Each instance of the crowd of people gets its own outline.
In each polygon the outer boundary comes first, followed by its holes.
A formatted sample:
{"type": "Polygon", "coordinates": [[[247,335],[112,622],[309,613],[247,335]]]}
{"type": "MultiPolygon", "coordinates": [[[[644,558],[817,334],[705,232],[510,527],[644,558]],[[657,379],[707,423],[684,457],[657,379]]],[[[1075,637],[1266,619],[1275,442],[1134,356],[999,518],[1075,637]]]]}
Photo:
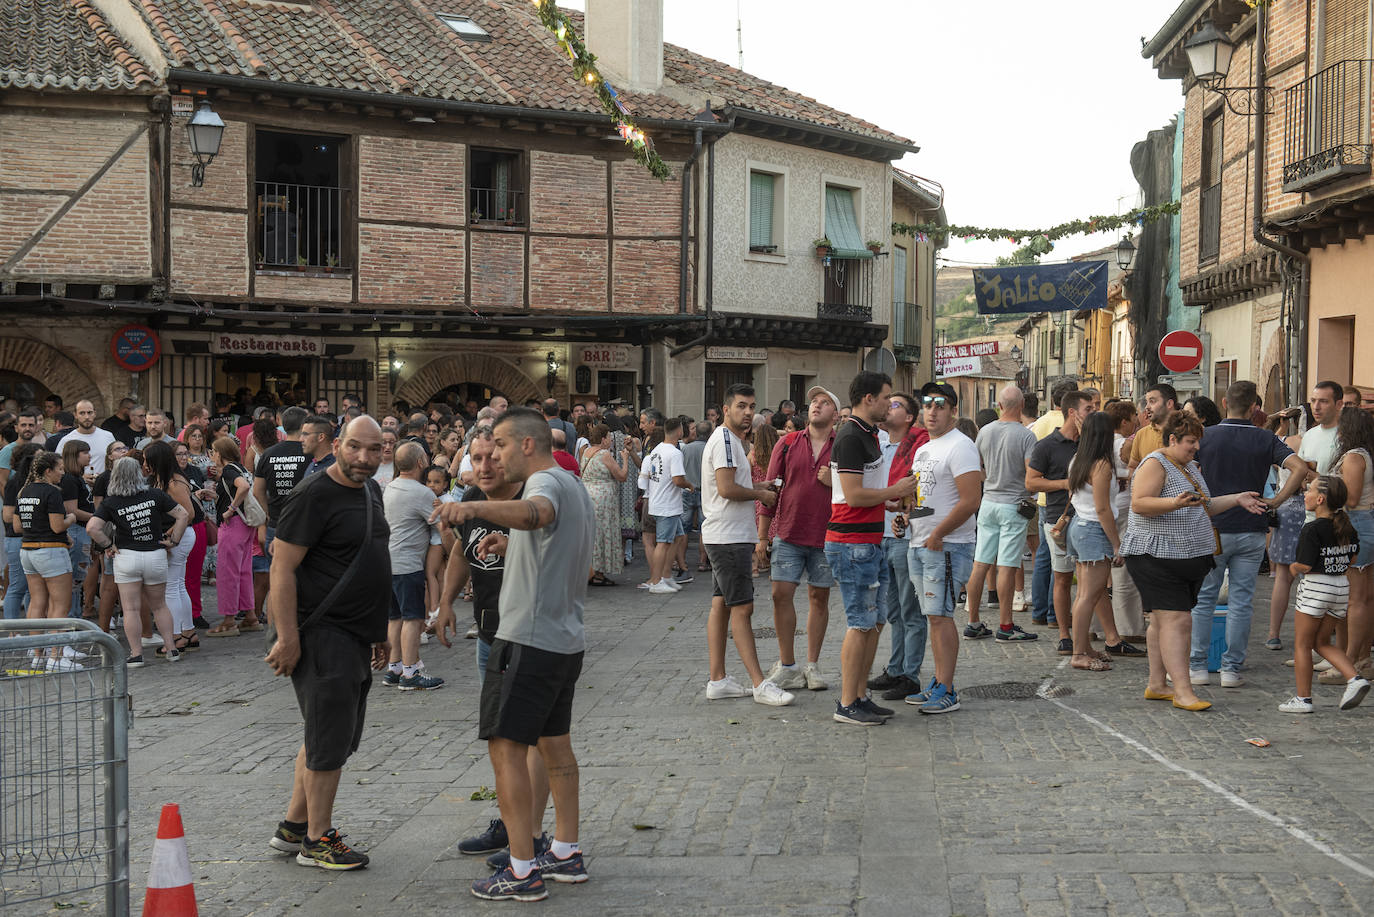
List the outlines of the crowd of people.
{"type": "MultiPolygon", "coordinates": [[[[368,414],[360,399],[253,405],[223,397],[187,408],[182,425],[128,398],[100,425],[89,400],[67,415],[60,399],[0,414],[0,473],[6,529],[6,618],[88,617],[125,632],[129,667],[182,659],[207,640],[272,628],[268,664],[292,680],[306,726],[291,799],[270,844],[305,865],[348,870],[368,863],[331,824],[341,766],[359,744],[373,671],[402,692],[443,688],[420,659],[423,644],[473,638],[481,695],[480,736],[489,741],[501,816],[458,849],[488,858],[494,874],[472,884],[479,898],[539,900],[547,880],[577,883],[588,878],[577,841],[577,765],[569,735],[588,587],[616,587],[640,543],[648,571],[639,588],[668,601],[699,573],[711,576],[705,697],[787,706],[799,691],[838,690],[832,719],[845,725],[880,726],[896,713],[877,700],[902,701],[932,715],[960,709],[955,680],[960,639],[1034,645],[1045,631],[1074,670],[1100,674],[1133,657],[1148,658],[1143,697],[1195,712],[1212,706],[1195,692],[1218,670],[1221,688],[1243,687],[1257,578],[1274,576],[1265,649],[1282,651],[1281,627],[1296,583],[1292,697],[1281,711],[1311,713],[1314,681],[1341,687],[1340,709],[1355,708],[1369,691],[1374,630],[1374,422],[1353,386],[1319,381],[1305,405],[1265,415],[1254,383],[1234,382],[1218,404],[1154,384],[1137,405],[1061,380],[1045,413],[1014,385],[999,393],[997,411],[961,418],[956,390],[934,381],[909,396],[881,373],[859,372],[842,399],[824,386],[811,387],[805,404],[759,410],[752,386],[736,384],[700,420],[617,404],[491,401],[368,414]],[[755,580],[768,577],[778,658],[765,670],[753,632],[755,580]],[[836,677],[821,670],[833,589],[845,614],[836,677]],[[799,659],[797,590],[806,581],[805,657],[799,659]],[[201,584],[214,583],[218,623],[202,616],[201,584]],[[745,672],[743,681],[726,672],[729,636],[745,672]],[[1224,606],[1224,653],[1214,659],[1214,622],[1224,606]],[[550,796],[556,812],[552,836],[541,828],[550,796]],[[884,627],[890,652],[874,672],[884,627]],[[997,625],[983,623],[985,590],[997,625]]],[[[81,667],[80,654],[45,650],[33,662],[53,672],[81,667]]]]}

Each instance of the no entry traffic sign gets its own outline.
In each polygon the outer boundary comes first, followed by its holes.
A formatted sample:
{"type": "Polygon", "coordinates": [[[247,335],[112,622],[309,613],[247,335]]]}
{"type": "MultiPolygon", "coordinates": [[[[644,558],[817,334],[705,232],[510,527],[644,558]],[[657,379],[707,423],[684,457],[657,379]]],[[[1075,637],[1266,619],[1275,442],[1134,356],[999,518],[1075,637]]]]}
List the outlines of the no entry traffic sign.
{"type": "Polygon", "coordinates": [[[1158,351],[1161,362],[1169,371],[1176,373],[1187,373],[1197,368],[1201,363],[1203,352],[1202,341],[1194,332],[1183,330],[1169,332],[1161,341],[1158,351]]]}
{"type": "Polygon", "coordinates": [[[117,365],[131,372],[142,372],[151,368],[160,358],[160,341],[155,331],[143,325],[129,324],[118,330],[111,339],[111,354],[117,365]]]}

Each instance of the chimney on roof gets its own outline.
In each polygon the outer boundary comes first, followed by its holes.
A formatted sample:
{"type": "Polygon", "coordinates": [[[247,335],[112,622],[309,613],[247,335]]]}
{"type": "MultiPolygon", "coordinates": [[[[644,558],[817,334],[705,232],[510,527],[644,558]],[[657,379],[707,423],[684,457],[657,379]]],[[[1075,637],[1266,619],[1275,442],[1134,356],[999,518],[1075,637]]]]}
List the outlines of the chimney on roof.
{"type": "Polygon", "coordinates": [[[612,79],[612,84],[620,88],[641,92],[657,92],[663,85],[663,0],[587,0],[585,17],[587,46],[598,58],[599,65],[612,79]]]}

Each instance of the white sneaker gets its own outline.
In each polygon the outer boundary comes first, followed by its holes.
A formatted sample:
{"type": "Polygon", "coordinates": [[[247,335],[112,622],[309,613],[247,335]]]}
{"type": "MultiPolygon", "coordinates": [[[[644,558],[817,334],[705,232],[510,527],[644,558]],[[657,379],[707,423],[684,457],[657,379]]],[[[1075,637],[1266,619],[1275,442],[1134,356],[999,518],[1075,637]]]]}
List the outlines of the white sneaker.
{"type": "Polygon", "coordinates": [[[419,641],[423,645],[428,644],[432,638],[430,634],[422,630],[419,641]]]}
{"type": "Polygon", "coordinates": [[[479,635],[479,630],[476,624],[472,623],[465,634],[465,639],[476,639],[479,635]]]}
{"type": "Polygon", "coordinates": [[[649,586],[647,591],[651,594],[656,595],[675,595],[678,590],[668,585],[666,581],[659,581],[649,586]]]}
{"type": "Polygon", "coordinates": [[[1194,685],[1205,685],[1209,684],[1209,674],[1207,670],[1190,670],[1190,682],[1194,685]]]}
{"type": "Polygon", "coordinates": [[[1359,705],[1371,689],[1371,682],[1359,676],[1348,681],[1339,705],[1341,710],[1349,710],[1359,705]]]}
{"type": "Polygon", "coordinates": [[[155,633],[153,636],[141,638],[142,647],[158,647],[162,646],[164,642],[160,634],[155,633]]]}
{"type": "Polygon", "coordinates": [[[64,646],[62,651],[65,658],[76,660],[82,660],[91,658],[91,654],[81,652],[70,646],[64,646]]]}
{"type": "Polygon", "coordinates": [[[1245,683],[1243,676],[1236,672],[1230,672],[1222,671],[1220,681],[1221,686],[1227,688],[1236,688],[1244,685],[1245,683]]]}
{"type": "Polygon", "coordinates": [[[757,703],[773,706],[784,706],[792,704],[795,696],[767,679],[753,690],[753,699],[757,703]]]}
{"type": "Polygon", "coordinates": [[[818,691],[827,690],[829,686],[827,681],[820,671],[818,663],[809,662],[804,665],[803,674],[807,688],[812,691],[818,691]]]}
{"type": "Polygon", "coordinates": [[[1012,606],[1013,612],[1023,612],[1026,606],[1026,602],[1023,593],[1019,591],[1014,593],[1012,606]]]}
{"type": "Polygon", "coordinates": [[[791,690],[806,687],[806,680],[802,668],[794,664],[790,667],[784,667],[779,660],[772,667],[766,677],[767,681],[784,690],[791,690]]]}
{"type": "Polygon", "coordinates": [[[83,671],[85,667],[73,660],[63,657],[49,657],[46,664],[46,670],[49,672],[66,672],[83,671]]]}
{"type": "Polygon", "coordinates": [[[1313,671],[1318,673],[1325,672],[1331,669],[1332,667],[1331,663],[1323,657],[1313,663],[1313,671]]]}
{"type": "Polygon", "coordinates": [[[719,681],[708,681],[706,688],[706,695],[708,700],[744,697],[750,696],[754,693],[752,688],[744,686],[731,676],[727,676],[719,681]]]}
{"type": "Polygon", "coordinates": [[[1309,714],[1313,712],[1313,705],[1310,700],[1306,700],[1299,697],[1295,696],[1282,704],[1278,708],[1281,712],[1299,714],[1309,714]]]}

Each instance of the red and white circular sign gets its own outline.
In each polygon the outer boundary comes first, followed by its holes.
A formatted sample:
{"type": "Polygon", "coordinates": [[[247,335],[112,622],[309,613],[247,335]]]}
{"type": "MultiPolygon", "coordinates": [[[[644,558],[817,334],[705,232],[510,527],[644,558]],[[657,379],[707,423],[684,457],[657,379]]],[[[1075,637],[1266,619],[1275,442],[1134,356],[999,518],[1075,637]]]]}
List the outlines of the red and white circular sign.
{"type": "Polygon", "coordinates": [[[1158,351],[1161,362],[1172,373],[1187,373],[1197,368],[1202,361],[1203,349],[1201,340],[1194,332],[1183,330],[1177,330],[1169,333],[1161,340],[1158,351]]]}

